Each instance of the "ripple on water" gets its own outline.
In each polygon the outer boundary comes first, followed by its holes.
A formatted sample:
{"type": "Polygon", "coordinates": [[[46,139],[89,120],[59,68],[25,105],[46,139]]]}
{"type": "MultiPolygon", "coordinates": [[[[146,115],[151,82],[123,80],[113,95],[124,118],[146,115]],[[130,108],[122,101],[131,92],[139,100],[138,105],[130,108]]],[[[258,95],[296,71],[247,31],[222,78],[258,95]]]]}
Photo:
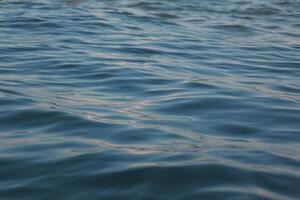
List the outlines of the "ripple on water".
{"type": "Polygon", "coordinates": [[[0,199],[92,199],[258,199],[299,200],[300,170],[299,146],[300,96],[299,66],[300,60],[299,1],[271,0],[264,2],[256,0],[201,1],[165,0],[112,1],[84,0],[51,1],[45,0],[27,1],[0,1],[0,199]]]}

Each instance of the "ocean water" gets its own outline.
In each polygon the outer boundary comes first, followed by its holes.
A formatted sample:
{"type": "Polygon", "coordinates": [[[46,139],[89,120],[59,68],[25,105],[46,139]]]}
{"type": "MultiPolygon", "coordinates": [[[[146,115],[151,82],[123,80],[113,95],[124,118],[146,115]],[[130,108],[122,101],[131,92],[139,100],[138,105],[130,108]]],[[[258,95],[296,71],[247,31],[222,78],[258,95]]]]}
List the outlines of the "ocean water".
{"type": "Polygon", "coordinates": [[[97,200],[101,199],[190,200],[261,200],[300,200],[300,1],[295,0],[70,0],[0,0],[0,200],[97,200]]]}

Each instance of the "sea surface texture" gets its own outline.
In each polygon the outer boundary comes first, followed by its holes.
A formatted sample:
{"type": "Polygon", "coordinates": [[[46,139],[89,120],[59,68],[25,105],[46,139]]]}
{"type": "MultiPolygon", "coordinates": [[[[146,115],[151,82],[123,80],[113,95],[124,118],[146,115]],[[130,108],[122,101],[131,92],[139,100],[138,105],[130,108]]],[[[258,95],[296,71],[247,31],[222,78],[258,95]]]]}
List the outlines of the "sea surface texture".
{"type": "Polygon", "coordinates": [[[160,200],[300,200],[300,0],[82,0],[0,0],[0,200],[7,200],[160,200]]]}

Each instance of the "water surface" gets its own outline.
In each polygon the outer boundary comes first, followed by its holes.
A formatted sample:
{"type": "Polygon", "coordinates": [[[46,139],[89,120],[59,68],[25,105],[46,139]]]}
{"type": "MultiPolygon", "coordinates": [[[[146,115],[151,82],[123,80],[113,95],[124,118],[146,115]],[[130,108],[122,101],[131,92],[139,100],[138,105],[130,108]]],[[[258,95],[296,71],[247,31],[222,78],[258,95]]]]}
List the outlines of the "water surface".
{"type": "Polygon", "coordinates": [[[247,200],[257,199],[296,200],[300,198],[300,9],[300,1],[296,0],[146,0],[1,0],[0,5],[0,199],[10,200],[87,199],[166,199],[190,200],[194,199],[247,200]]]}

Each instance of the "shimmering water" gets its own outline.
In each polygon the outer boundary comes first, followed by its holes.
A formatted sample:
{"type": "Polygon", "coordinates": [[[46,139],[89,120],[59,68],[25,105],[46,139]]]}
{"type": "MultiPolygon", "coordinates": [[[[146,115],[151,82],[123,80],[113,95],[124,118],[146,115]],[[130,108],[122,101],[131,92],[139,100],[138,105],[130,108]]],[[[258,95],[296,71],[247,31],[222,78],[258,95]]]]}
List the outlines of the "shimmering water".
{"type": "Polygon", "coordinates": [[[0,200],[42,200],[63,199],[67,200],[130,199],[168,199],[189,200],[193,199],[242,200],[263,199],[296,200],[300,197],[300,1],[295,0],[82,0],[1,0],[0,5],[0,200]]]}

